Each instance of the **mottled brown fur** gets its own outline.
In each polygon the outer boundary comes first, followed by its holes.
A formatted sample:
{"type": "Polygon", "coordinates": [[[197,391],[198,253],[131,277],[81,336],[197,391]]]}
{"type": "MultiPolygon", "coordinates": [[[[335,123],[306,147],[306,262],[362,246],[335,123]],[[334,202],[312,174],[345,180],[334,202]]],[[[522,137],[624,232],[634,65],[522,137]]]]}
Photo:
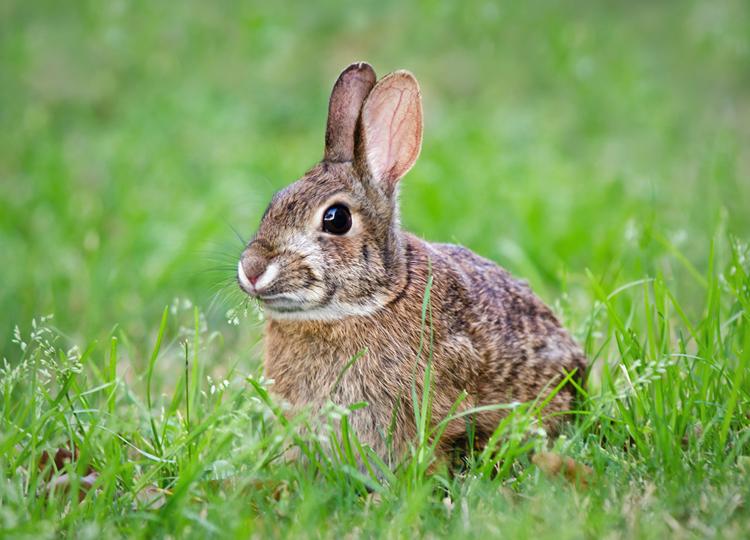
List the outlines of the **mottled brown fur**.
{"type": "MultiPolygon", "coordinates": [[[[265,372],[274,382],[273,391],[294,406],[319,408],[329,400],[345,405],[366,400],[368,407],[353,412],[349,422],[361,440],[386,457],[385,437],[395,412],[393,451],[399,456],[416,433],[410,390],[414,382],[421,397],[427,357],[432,359],[433,420],[444,419],[463,390],[469,393],[461,408],[517,401],[523,402],[543,397],[569,372],[576,371],[579,381],[587,363],[584,355],[552,313],[525,284],[511,277],[505,270],[465,248],[446,244],[431,244],[399,229],[396,184],[416,158],[421,140],[421,109],[418,86],[411,76],[401,71],[380,80],[360,109],[346,99],[364,100],[375,76],[367,64],[356,64],[345,70],[335,88],[344,88],[348,94],[332,96],[331,107],[345,104],[329,113],[327,141],[337,147],[326,151],[337,159],[323,162],[274,197],[255,236],[244,253],[239,271],[256,271],[259,257],[279,270],[261,291],[244,289],[266,305],[265,372]],[[350,234],[335,236],[322,232],[317,218],[331,202],[346,202],[356,225],[350,234]],[[427,344],[420,356],[422,306],[430,271],[433,279],[431,294],[432,345],[427,344]],[[388,139],[393,132],[399,146],[377,153],[367,146],[367,140],[388,139]],[[336,132],[339,123],[344,131],[357,126],[351,146],[336,132]],[[365,355],[344,371],[351,358],[365,349],[365,355]],[[399,103],[389,102],[387,91],[398,93],[399,103]],[[385,115],[394,123],[381,126],[385,115]],[[384,115],[381,103],[390,107],[384,115]]],[[[493,411],[474,415],[477,440],[481,443],[494,431],[503,412],[493,411]]],[[[567,389],[554,396],[545,409],[545,415],[570,409],[575,393],[567,389]]],[[[465,437],[465,421],[454,421],[446,430],[440,448],[446,450],[465,437]]],[[[546,428],[556,430],[561,416],[546,421],[546,428]]]]}

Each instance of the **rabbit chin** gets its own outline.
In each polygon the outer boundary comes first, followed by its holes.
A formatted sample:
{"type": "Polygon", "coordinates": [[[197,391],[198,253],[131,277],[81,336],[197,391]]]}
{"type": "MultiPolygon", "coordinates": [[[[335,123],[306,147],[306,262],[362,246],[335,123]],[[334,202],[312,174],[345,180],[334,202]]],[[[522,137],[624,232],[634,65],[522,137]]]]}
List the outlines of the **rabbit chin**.
{"type": "Polygon", "coordinates": [[[297,321],[334,321],[357,316],[368,316],[373,314],[386,305],[388,298],[370,298],[366,303],[360,304],[353,304],[335,301],[322,306],[317,305],[309,306],[299,305],[288,310],[276,310],[273,306],[263,303],[263,309],[266,316],[271,319],[297,321]]]}

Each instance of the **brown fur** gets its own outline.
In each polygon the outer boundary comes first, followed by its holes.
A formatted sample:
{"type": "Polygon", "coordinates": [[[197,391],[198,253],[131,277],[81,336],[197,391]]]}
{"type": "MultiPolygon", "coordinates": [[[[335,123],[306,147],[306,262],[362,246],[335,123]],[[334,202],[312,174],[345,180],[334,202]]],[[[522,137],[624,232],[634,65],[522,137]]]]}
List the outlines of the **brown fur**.
{"type": "MultiPolygon", "coordinates": [[[[274,382],[273,391],[295,407],[320,407],[330,399],[342,405],[365,401],[370,405],[351,414],[350,422],[360,439],[386,458],[385,437],[394,416],[393,449],[398,456],[417,433],[410,396],[413,381],[420,397],[428,358],[432,359],[433,420],[442,420],[463,391],[469,393],[461,408],[536,399],[549,393],[567,372],[575,371],[580,381],[587,359],[549,309],[528,288],[497,265],[460,246],[428,243],[399,229],[396,183],[416,160],[421,142],[421,104],[416,80],[404,71],[389,75],[376,84],[361,109],[349,105],[336,88],[356,89],[353,99],[361,100],[361,84],[371,84],[368,64],[356,64],[346,69],[335,86],[326,139],[337,146],[325,153],[339,158],[354,147],[353,160],[324,161],[274,197],[255,236],[244,253],[239,271],[257,275],[259,258],[277,269],[272,281],[258,290],[242,285],[249,294],[259,297],[266,308],[265,372],[274,382]],[[344,202],[350,209],[355,228],[343,237],[327,234],[320,227],[319,217],[330,204],[344,202]],[[426,343],[420,356],[422,306],[430,271],[433,279],[431,298],[432,345],[426,343]],[[351,147],[336,130],[339,124],[344,131],[357,124],[351,147]],[[364,349],[368,352],[344,372],[338,385],[333,387],[350,359],[364,349]],[[385,145],[385,150],[374,148],[372,144],[385,145]]],[[[493,411],[474,415],[477,439],[482,442],[494,431],[503,412],[493,411]]],[[[465,437],[465,421],[454,421],[446,430],[440,448],[446,450],[465,437]]],[[[551,399],[544,414],[569,410],[575,393],[566,388],[551,399]]],[[[546,423],[546,428],[556,430],[560,416],[546,423]]]]}

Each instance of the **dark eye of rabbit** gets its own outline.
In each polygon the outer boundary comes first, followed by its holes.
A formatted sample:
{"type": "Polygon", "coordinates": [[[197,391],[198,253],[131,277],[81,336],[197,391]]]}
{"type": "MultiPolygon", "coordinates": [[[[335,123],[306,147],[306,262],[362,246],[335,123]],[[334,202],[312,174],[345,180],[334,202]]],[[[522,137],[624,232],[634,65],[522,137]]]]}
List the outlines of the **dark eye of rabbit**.
{"type": "Polygon", "coordinates": [[[323,215],[323,230],[328,233],[338,235],[343,235],[351,229],[352,223],[351,213],[345,205],[337,204],[328,208],[323,215]]]}

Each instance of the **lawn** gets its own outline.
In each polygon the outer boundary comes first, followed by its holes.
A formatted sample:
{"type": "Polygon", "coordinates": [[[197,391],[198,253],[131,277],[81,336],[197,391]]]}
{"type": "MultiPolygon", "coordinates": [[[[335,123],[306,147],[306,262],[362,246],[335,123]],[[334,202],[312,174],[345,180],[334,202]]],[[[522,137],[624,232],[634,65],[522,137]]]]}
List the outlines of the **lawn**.
{"type": "MultiPolygon", "coordinates": [[[[331,2],[9,2],[0,4],[0,379],[0,537],[436,537],[579,538],[750,537],[750,95],[750,5],[742,0],[666,2],[363,2],[347,5],[331,2]],[[262,313],[241,295],[233,278],[238,257],[272,194],[321,159],[328,94],[341,68],[364,58],[381,74],[404,67],[418,76],[424,97],[425,135],[421,158],[401,184],[402,225],[428,240],[461,243],[527,280],[583,345],[592,363],[584,397],[560,438],[541,432],[529,407],[519,406],[498,429],[495,445],[470,454],[450,470],[433,466],[432,440],[426,432],[398,469],[356,469],[357,437],[334,430],[324,435],[334,451],[321,453],[322,438],[300,432],[305,417],[285,421],[261,372],[262,313]],[[307,463],[287,463],[281,454],[292,445],[311,455],[307,463]]],[[[348,408],[330,406],[331,419],[346,418],[348,408]]]]}

